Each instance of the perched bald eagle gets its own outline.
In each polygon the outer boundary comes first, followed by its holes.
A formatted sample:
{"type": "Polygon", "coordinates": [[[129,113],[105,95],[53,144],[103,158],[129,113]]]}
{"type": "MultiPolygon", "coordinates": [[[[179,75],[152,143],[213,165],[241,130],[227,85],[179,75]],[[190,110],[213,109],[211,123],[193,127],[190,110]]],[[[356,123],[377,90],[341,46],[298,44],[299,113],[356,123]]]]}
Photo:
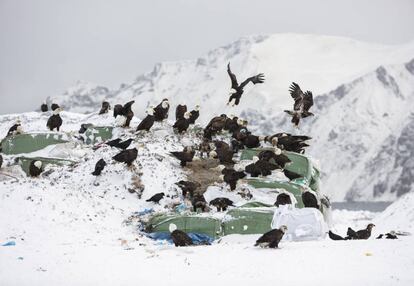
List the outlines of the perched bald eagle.
{"type": "Polygon", "coordinates": [[[164,195],[165,197],[165,193],[164,192],[158,193],[154,195],[150,198],[145,201],[150,202],[159,203],[160,200],[163,199],[164,195]]]}
{"type": "Polygon", "coordinates": [[[257,75],[248,78],[239,85],[236,78],[235,74],[231,71],[230,67],[230,63],[228,63],[227,70],[229,76],[231,80],[231,85],[230,96],[229,100],[227,104],[229,104],[234,100],[233,106],[239,104],[240,100],[241,97],[244,91],[244,87],[250,82],[254,84],[263,83],[264,81],[264,75],[261,73],[257,75]]]}
{"type": "Polygon", "coordinates": [[[226,211],[228,207],[229,206],[233,206],[233,201],[227,198],[223,197],[219,197],[212,200],[211,200],[209,204],[215,206],[217,209],[217,211],[226,211]]]}
{"type": "Polygon", "coordinates": [[[166,99],[161,100],[163,101],[155,107],[154,110],[155,121],[163,121],[163,120],[168,118],[169,107],[170,107],[168,99],[164,98],[166,99]]]}
{"type": "Polygon", "coordinates": [[[146,111],[147,115],[140,123],[137,128],[136,131],[145,130],[145,131],[149,131],[153,125],[155,121],[154,113],[154,109],[151,107],[146,111]]]}
{"type": "Polygon", "coordinates": [[[181,247],[190,246],[194,245],[194,244],[191,238],[183,231],[176,229],[171,232],[171,237],[175,246],[177,247],[181,247]]]}
{"type": "Polygon", "coordinates": [[[110,105],[109,102],[105,101],[103,101],[102,104],[101,108],[99,112],[99,115],[106,113],[108,113],[110,109],[110,105]]]}
{"type": "Polygon", "coordinates": [[[255,246],[265,247],[274,248],[278,248],[278,245],[286,231],[287,231],[287,226],[283,225],[278,229],[274,229],[262,235],[256,242],[255,246]]]}
{"type": "Polygon", "coordinates": [[[51,106],[51,110],[54,111],[59,108],[61,107],[57,104],[56,103],[52,103],[51,106]]]}
{"type": "Polygon", "coordinates": [[[107,164],[104,160],[105,159],[101,159],[96,163],[95,168],[93,173],[92,171],[92,175],[97,176],[99,176],[103,170],[104,168],[107,164]]]}
{"type": "Polygon", "coordinates": [[[36,160],[32,160],[30,163],[29,168],[29,173],[31,177],[37,177],[41,174],[42,170],[42,165],[43,165],[41,161],[36,160]]]}
{"type": "Polygon", "coordinates": [[[188,162],[192,162],[195,152],[192,148],[193,147],[185,147],[183,151],[178,151],[170,152],[170,154],[179,160],[180,160],[180,165],[183,167],[185,167],[188,162]]]}
{"type": "Polygon", "coordinates": [[[191,115],[191,113],[189,112],[185,112],[182,118],[176,119],[178,120],[174,123],[173,128],[177,130],[179,132],[177,133],[181,133],[186,132],[190,124],[189,120],[191,115]]]}
{"type": "Polygon", "coordinates": [[[48,105],[46,103],[42,103],[41,106],[40,110],[41,108],[41,112],[47,112],[48,110],[48,105]]]}
{"type": "Polygon", "coordinates": [[[22,134],[23,132],[21,125],[21,121],[18,119],[14,125],[9,129],[7,134],[6,137],[14,135],[22,134]]]}
{"type": "Polygon", "coordinates": [[[200,106],[198,105],[196,105],[194,110],[190,111],[190,115],[189,122],[190,124],[194,124],[196,120],[197,120],[199,116],[199,112],[200,106]]]}
{"type": "Polygon", "coordinates": [[[187,111],[187,107],[188,106],[184,105],[179,104],[178,106],[177,104],[176,111],[176,120],[178,121],[180,119],[184,118],[184,115],[187,111]]]}
{"type": "Polygon", "coordinates": [[[291,205],[292,203],[290,195],[286,193],[280,193],[277,197],[276,201],[274,205],[278,207],[281,205],[285,205],[289,204],[291,205]]]}
{"type": "Polygon", "coordinates": [[[347,231],[347,237],[350,239],[364,239],[364,240],[368,239],[371,235],[372,228],[376,226],[375,225],[371,223],[367,225],[366,229],[355,231],[351,228],[349,227],[347,231]]]}
{"type": "Polygon", "coordinates": [[[179,182],[175,183],[177,186],[181,188],[183,196],[185,197],[190,196],[188,197],[192,198],[195,191],[195,190],[201,186],[201,184],[197,182],[194,182],[181,180],[179,182]]]}
{"type": "Polygon", "coordinates": [[[243,178],[247,176],[246,175],[243,171],[237,171],[231,168],[226,168],[222,170],[223,177],[223,181],[229,184],[231,190],[235,190],[236,189],[238,180],[243,178]]]}
{"type": "Polygon", "coordinates": [[[114,156],[113,157],[114,160],[118,162],[126,163],[129,166],[131,166],[135,159],[137,158],[138,152],[137,148],[132,148],[134,149],[129,149],[121,151],[121,152],[114,156]]]}
{"type": "Polygon", "coordinates": [[[49,118],[47,122],[47,127],[48,127],[50,131],[53,131],[55,129],[59,130],[63,122],[63,121],[59,114],[62,110],[61,108],[57,108],[53,110],[53,113],[49,118]]]}

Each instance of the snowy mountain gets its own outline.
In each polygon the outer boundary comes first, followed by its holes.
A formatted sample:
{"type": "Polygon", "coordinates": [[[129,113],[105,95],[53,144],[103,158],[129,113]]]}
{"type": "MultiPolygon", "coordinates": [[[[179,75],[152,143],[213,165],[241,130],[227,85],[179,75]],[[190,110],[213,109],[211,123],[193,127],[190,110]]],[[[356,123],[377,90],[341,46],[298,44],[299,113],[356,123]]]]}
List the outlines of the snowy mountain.
{"type": "Polygon", "coordinates": [[[142,75],[130,84],[124,84],[119,90],[111,91],[106,89],[98,95],[82,91],[103,89],[79,86],[56,99],[68,110],[78,112],[88,112],[97,111],[104,97],[113,104],[136,99],[134,110],[138,116],[142,116],[147,106],[156,104],[164,98],[169,98],[174,109],[177,103],[186,103],[191,109],[196,103],[201,105],[200,122],[204,123],[214,115],[223,113],[240,115],[248,119],[252,129],[259,133],[266,134],[282,131],[310,134],[314,138],[309,154],[320,161],[324,186],[335,200],[392,200],[406,192],[414,182],[412,178],[409,157],[413,150],[409,140],[413,122],[409,107],[414,105],[414,43],[396,46],[387,46],[361,42],[346,38],[326,36],[287,34],[278,34],[270,36],[253,36],[243,38],[226,46],[215,49],[195,60],[158,63],[151,72],[142,75]],[[316,98],[313,109],[317,116],[308,120],[296,131],[281,110],[290,108],[292,101],[287,90],[292,81],[298,82],[303,89],[312,90],[316,98]],[[249,76],[263,71],[266,78],[265,85],[247,86],[239,106],[233,108],[226,106],[230,84],[226,69],[228,61],[240,81],[249,76]]]}

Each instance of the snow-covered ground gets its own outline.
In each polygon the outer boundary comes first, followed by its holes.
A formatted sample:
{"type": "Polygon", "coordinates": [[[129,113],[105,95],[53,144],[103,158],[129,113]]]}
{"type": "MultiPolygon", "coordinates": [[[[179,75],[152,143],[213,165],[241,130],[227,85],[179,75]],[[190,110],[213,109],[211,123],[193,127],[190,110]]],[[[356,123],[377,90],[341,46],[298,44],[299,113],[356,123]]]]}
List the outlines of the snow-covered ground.
{"type": "MultiPolygon", "coordinates": [[[[64,154],[79,162],[76,167],[59,167],[48,175],[36,179],[28,178],[11,167],[12,156],[4,156],[5,162],[1,172],[15,175],[17,179],[2,178],[0,182],[0,285],[139,285],[147,283],[158,285],[182,285],[188,282],[204,285],[231,283],[250,285],[260,283],[264,285],[296,285],[305,283],[311,285],[412,285],[414,281],[411,271],[414,267],[413,236],[404,236],[397,240],[375,240],[379,231],[399,230],[413,232],[412,204],[406,203],[411,201],[413,196],[402,197],[382,213],[363,211],[333,210],[333,231],[344,235],[348,226],[359,230],[373,220],[377,226],[370,240],[364,241],[332,241],[328,239],[316,241],[300,242],[283,241],[279,249],[271,250],[252,247],[258,235],[241,236],[235,235],[225,237],[209,246],[178,248],[168,244],[154,241],[140,234],[128,218],[136,212],[154,207],[156,211],[165,211],[168,206],[181,201],[174,183],[185,177],[186,173],[168,153],[194,143],[194,136],[190,134],[183,137],[174,134],[167,123],[155,124],[152,133],[139,135],[138,160],[131,169],[109,159],[119,151],[105,146],[95,151],[90,147],[79,144],[71,147],[73,151],[64,154]],[[103,157],[108,163],[101,176],[95,179],[91,174],[96,161],[103,157]],[[162,190],[168,195],[158,207],[144,200],[162,190]],[[142,193],[128,191],[135,190],[137,177],[145,187],[142,193]],[[2,246],[12,241],[16,245],[2,246]]],[[[48,115],[37,113],[26,114],[0,116],[0,134],[5,134],[17,117],[21,119],[24,131],[44,131],[48,115]]],[[[112,116],[82,115],[64,112],[62,131],[73,135],[79,128],[81,123],[114,124],[112,116]]],[[[132,137],[133,129],[125,130],[124,138],[132,137]]],[[[131,125],[136,126],[140,119],[134,118],[131,125]]],[[[116,129],[120,135],[124,130],[116,129]]]]}

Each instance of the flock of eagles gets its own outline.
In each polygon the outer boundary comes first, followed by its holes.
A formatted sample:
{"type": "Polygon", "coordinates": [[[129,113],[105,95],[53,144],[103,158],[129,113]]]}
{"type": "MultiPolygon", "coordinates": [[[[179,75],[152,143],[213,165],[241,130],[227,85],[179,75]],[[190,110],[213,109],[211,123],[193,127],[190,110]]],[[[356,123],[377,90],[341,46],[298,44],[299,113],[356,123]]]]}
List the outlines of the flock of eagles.
{"type": "MultiPolygon", "coordinates": [[[[231,190],[235,189],[238,180],[244,178],[248,173],[252,177],[265,176],[270,175],[273,170],[280,169],[290,180],[300,177],[298,174],[284,169],[290,161],[286,155],[282,154],[282,150],[300,153],[304,153],[308,142],[311,138],[307,136],[299,136],[286,133],[279,133],[265,137],[252,134],[247,127],[247,121],[235,116],[229,116],[224,114],[212,118],[203,131],[203,142],[197,146],[187,146],[181,151],[169,153],[177,159],[182,167],[193,160],[196,152],[202,159],[205,153],[209,158],[219,159],[223,181],[229,185],[231,190]],[[275,149],[261,151],[244,170],[234,170],[233,155],[245,148],[256,148],[261,146],[261,141],[272,145],[275,149]],[[213,137],[219,134],[231,134],[230,144],[220,140],[214,140],[213,137]]],[[[291,122],[297,127],[300,123],[301,119],[315,115],[309,111],[313,104],[313,96],[311,91],[303,92],[299,85],[293,82],[289,88],[289,92],[294,101],[293,110],[285,110],[291,117],[291,122]]],[[[226,68],[231,81],[230,96],[226,105],[238,105],[244,92],[244,87],[250,83],[255,85],[264,83],[264,75],[261,73],[248,78],[239,84],[235,74],[231,71],[230,62],[226,68]]],[[[146,132],[150,131],[154,123],[166,120],[169,114],[170,104],[168,99],[164,99],[157,106],[148,108],[146,117],[139,124],[136,128],[136,132],[146,132]]],[[[194,110],[189,111],[186,105],[179,104],[176,108],[173,129],[180,134],[186,132],[190,125],[194,124],[199,116],[199,105],[195,106],[194,110]]],[[[137,148],[128,148],[134,140],[133,138],[123,141],[119,138],[102,143],[121,150],[112,160],[131,166],[136,159],[138,154],[137,148]]],[[[199,209],[204,210],[207,203],[203,197],[194,193],[200,184],[196,182],[182,180],[176,183],[182,190],[183,196],[190,199],[195,211],[199,209]]],[[[117,126],[129,127],[134,114],[131,108],[135,101],[131,101],[123,105],[117,103],[113,108],[113,113],[117,126]]],[[[274,229],[262,235],[256,242],[255,246],[277,248],[280,241],[287,230],[287,226],[283,225],[278,229],[274,229]]],[[[355,231],[348,227],[346,238],[329,231],[329,237],[334,240],[366,239],[370,237],[373,224],[369,224],[366,229],[355,231]]],[[[52,114],[47,122],[47,128],[51,131],[59,131],[63,121],[59,114],[62,110],[58,104],[52,102],[51,106],[52,114]]],[[[187,246],[194,245],[193,241],[184,231],[177,229],[170,229],[172,240],[176,246],[187,246]]],[[[224,211],[234,203],[228,198],[220,197],[208,202],[219,211],[224,211]]],[[[32,177],[38,177],[42,171],[42,161],[32,161],[29,168],[29,172],[32,177]]],[[[313,207],[319,209],[318,203],[315,196],[306,196],[302,197],[305,207],[313,207]]],[[[17,121],[8,131],[7,136],[17,135],[23,132],[21,122],[17,121]]],[[[283,193],[278,196],[275,205],[292,204],[289,195],[283,193]]],[[[96,164],[92,175],[99,176],[107,163],[101,158],[96,164]]],[[[111,109],[109,102],[103,101],[99,114],[108,113],[111,109]]],[[[146,201],[157,203],[164,197],[165,193],[158,193],[146,201]]],[[[397,238],[394,232],[377,237],[393,239],[397,238]]],[[[41,112],[46,112],[50,109],[44,102],[41,106],[41,112]]],[[[78,133],[84,133],[87,128],[83,123],[78,133]]],[[[4,159],[0,156],[0,169],[4,159]]]]}

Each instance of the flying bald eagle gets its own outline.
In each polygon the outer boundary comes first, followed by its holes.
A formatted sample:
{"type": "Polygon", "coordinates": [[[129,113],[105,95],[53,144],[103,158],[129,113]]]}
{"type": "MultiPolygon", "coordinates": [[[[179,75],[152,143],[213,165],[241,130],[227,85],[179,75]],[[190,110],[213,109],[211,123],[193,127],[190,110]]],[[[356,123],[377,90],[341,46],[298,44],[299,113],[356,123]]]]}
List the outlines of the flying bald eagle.
{"type": "Polygon", "coordinates": [[[292,116],[291,122],[296,126],[298,126],[301,118],[304,118],[315,115],[308,110],[313,106],[313,96],[311,91],[306,91],[304,94],[303,92],[298,84],[293,81],[290,87],[289,91],[294,101],[293,111],[287,110],[283,111],[287,113],[292,116]]]}
{"type": "Polygon", "coordinates": [[[244,91],[244,87],[250,82],[254,84],[263,83],[264,81],[264,75],[261,73],[257,75],[248,78],[239,85],[236,77],[234,73],[233,74],[230,68],[230,63],[228,63],[227,70],[228,73],[231,80],[231,86],[230,95],[231,95],[227,104],[229,104],[234,100],[235,102],[231,105],[238,105],[240,101],[240,99],[244,91]]]}

